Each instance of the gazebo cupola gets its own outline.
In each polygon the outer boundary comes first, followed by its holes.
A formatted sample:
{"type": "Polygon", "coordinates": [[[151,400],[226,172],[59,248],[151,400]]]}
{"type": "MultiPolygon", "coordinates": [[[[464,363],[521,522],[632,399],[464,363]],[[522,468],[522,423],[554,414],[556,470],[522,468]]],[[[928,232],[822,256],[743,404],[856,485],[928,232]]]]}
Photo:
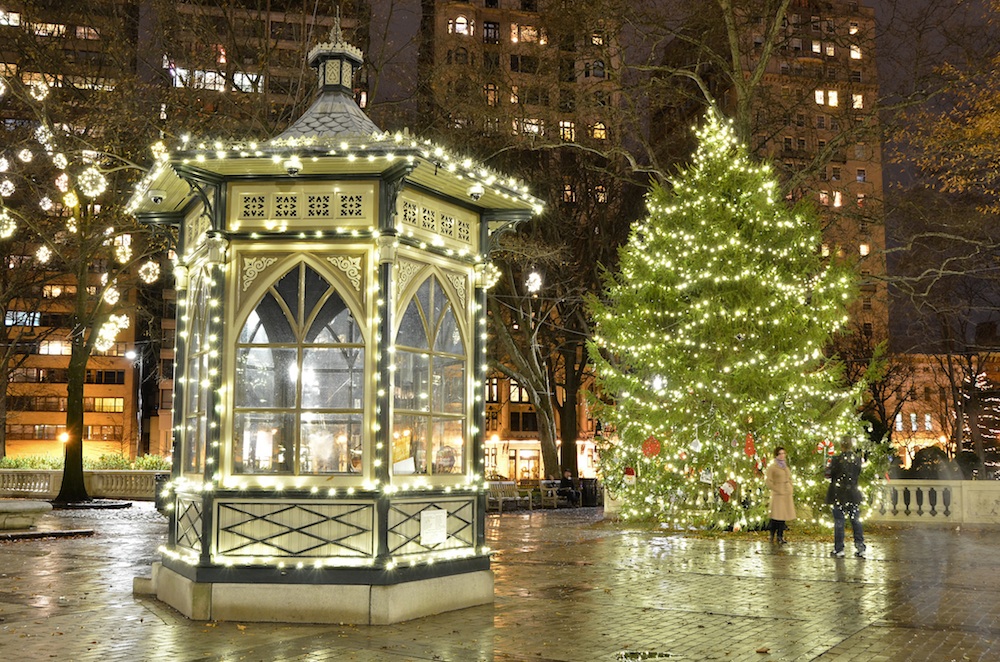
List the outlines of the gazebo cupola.
{"type": "Polygon", "coordinates": [[[493,601],[493,583],[484,539],[483,420],[482,384],[485,368],[485,292],[490,283],[489,251],[494,234],[541,211],[541,205],[520,183],[428,141],[380,130],[353,101],[351,78],[363,55],[343,40],[338,19],[329,40],[309,51],[309,63],[317,68],[320,88],[313,105],[278,137],[260,142],[187,141],[172,153],[159,145],[157,165],[137,189],[130,206],[141,221],[178,227],[176,278],[178,318],[173,416],[174,464],[170,496],[170,534],[151,583],[157,596],[191,618],[254,621],[388,623],[493,601]]]}

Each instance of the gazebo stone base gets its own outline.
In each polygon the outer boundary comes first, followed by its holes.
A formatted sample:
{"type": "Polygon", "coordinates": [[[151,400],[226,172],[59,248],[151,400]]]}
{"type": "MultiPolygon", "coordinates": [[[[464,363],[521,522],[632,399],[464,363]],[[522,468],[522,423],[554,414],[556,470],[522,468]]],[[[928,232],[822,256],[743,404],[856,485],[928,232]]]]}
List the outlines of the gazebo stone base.
{"type": "Polygon", "coordinates": [[[492,603],[494,599],[493,572],[485,570],[387,585],[343,584],[288,584],[195,582],[155,562],[151,578],[134,578],[133,593],[154,596],[193,620],[301,623],[334,623],[387,625],[444,612],[492,603]]]}

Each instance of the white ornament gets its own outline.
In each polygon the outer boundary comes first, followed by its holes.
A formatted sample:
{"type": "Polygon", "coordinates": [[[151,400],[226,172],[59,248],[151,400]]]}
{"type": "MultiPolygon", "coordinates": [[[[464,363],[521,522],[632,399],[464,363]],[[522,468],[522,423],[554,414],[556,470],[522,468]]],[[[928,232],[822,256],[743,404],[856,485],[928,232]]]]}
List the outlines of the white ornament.
{"type": "Polygon", "coordinates": [[[95,198],[105,191],[107,187],[107,181],[103,174],[95,167],[92,166],[83,171],[78,178],[78,183],[83,194],[88,197],[95,198]]]}

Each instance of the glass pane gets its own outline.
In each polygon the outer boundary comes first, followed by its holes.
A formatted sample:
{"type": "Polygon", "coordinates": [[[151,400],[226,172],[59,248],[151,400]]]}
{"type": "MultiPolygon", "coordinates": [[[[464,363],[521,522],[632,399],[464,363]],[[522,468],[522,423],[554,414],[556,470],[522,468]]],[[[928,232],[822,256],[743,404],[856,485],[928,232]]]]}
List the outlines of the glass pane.
{"type": "Polygon", "coordinates": [[[302,409],[362,409],[364,378],[364,350],[360,348],[344,348],[309,348],[304,351],[302,371],[302,409]]]}
{"type": "Polygon", "coordinates": [[[423,474],[427,472],[426,446],[426,418],[410,415],[398,415],[394,415],[392,456],[392,471],[394,475],[402,475],[423,474]]]}
{"type": "Polygon", "coordinates": [[[199,410],[200,396],[200,363],[201,355],[195,354],[191,354],[188,359],[184,385],[184,395],[186,403],[185,414],[189,417],[199,410]]]}
{"type": "Polygon", "coordinates": [[[358,414],[338,414],[310,415],[303,415],[301,430],[299,465],[299,474],[360,473],[362,469],[362,417],[358,414]]]}
{"type": "Polygon", "coordinates": [[[294,438],[294,415],[264,412],[251,412],[236,414],[233,447],[233,472],[239,474],[291,473],[292,469],[294,438]]]}
{"type": "Polygon", "coordinates": [[[441,357],[434,357],[434,374],[432,392],[432,408],[434,412],[464,414],[465,390],[465,364],[463,359],[456,359],[441,357]]]}
{"type": "Polygon", "coordinates": [[[274,287],[280,297],[290,311],[289,316],[293,323],[298,322],[299,302],[299,286],[301,266],[287,273],[274,287]]]}
{"type": "Polygon", "coordinates": [[[243,343],[265,344],[272,343],[290,343],[296,341],[294,333],[284,310],[272,294],[268,292],[248,318],[240,334],[238,342],[243,343]]]}
{"type": "Polygon", "coordinates": [[[463,355],[465,354],[464,345],[453,310],[450,306],[446,311],[441,322],[435,341],[434,350],[442,352],[463,355]]]}
{"type": "Polygon", "coordinates": [[[435,419],[433,423],[433,437],[432,472],[436,474],[459,474],[463,472],[464,444],[462,419],[435,419]]]}
{"type": "MultiPolygon", "coordinates": [[[[448,301],[445,295],[442,287],[436,278],[432,278],[428,281],[432,283],[432,291],[433,311],[431,315],[431,324],[432,328],[436,328],[439,319],[448,301]]],[[[425,303],[424,308],[425,314],[429,309],[425,303]]]]}
{"type": "Polygon", "coordinates": [[[325,303],[314,319],[306,336],[306,342],[319,344],[332,343],[364,343],[358,326],[350,311],[339,294],[334,293],[325,303]]]}
{"type": "Polygon", "coordinates": [[[199,436],[199,433],[204,429],[204,425],[199,425],[199,418],[189,418],[185,428],[184,443],[184,470],[187,472],[200,472],[202,468],[202,459],[204,456],[204,436],[199,436]]]}
{"type": "Polygon", "coordinates": [[[402,318],[396,338],[396,345],[399,345],[416,348],[423,349],[429,348],[427,333],[417,305],[416,301],[411,301],[406,310],[402,318]]]}
{"type": "Polygon", "coordinates": [[[430,403],[429,396],[429,355],[397,350],[395,354],[394,397],[394,405],[396,409],[419,411],[428,411],[430,403]]]}
{"type": "Polygon", "coordinates": [[[307,315],[315,308],[321,299],[331,287],[330,283],[309,266],[305,266],[305,280],[304,309],[307,315]]]}
{"type": "Polygon", "coordinates": [[[295,406],[295,397],[297,374],[297,352],[295,348],[257,347],[241,347],[236,350],[235,401],[237,407],[268,408],[291,408],[295,406]]]}

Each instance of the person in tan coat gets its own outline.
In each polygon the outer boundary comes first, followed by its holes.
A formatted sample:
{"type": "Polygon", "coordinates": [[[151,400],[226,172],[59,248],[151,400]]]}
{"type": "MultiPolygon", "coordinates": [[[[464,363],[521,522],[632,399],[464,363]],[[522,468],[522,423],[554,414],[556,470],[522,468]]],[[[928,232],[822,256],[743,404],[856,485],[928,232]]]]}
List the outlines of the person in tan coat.
{"type": "Polygon", "coordinates": [[[793,496],[794,490],[790,470],[787,465],[787,455],[784,447],[778,446],[775,450],[774,460],[767,467],[765,478],[766,485],[771,492],[770,511],[771,520],[769,524],[771,544],[776,541],[781,545],[786,544],[784,533],[787,527],[786,522],[796,518],[793,496]]]}

